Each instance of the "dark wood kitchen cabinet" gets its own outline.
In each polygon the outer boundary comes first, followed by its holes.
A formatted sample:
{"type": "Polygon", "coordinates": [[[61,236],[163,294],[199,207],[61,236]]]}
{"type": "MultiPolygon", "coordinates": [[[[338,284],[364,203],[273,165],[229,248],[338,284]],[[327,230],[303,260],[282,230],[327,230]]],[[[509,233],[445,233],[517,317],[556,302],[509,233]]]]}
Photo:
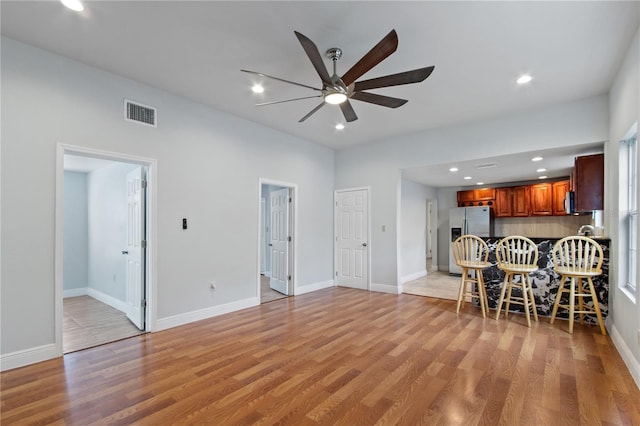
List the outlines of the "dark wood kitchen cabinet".
{"type": "Polygon", "coordinates": [[[553,214],[553,208],[552,183],[543,183],[531,185],[530,193],[531,201],[531,214],[536,215],[549,216],[553,214]]]}
{"type": "Polygon", "coordinates": [[[513,192],[513,209],[512,216],[517,217],[522,217],[530,215],[530,186],[519,186],[512,188],[513,192]]]}
{"type": "Polygon", "coordinates": [[[576,157],[573,175],[574,177],[573,186],[573,190],[575,194],[575,212],[586,212],[594,210],[603,210],[604,178],[604,154],[595,154],[586,156],[576,157]]]}
{"type": "Polygon", "coordinates": [[[494,213],[495,217],[511,217],[513,210],[513,200],[512,189],[508,187],[504,188],[496,188],[495,193],[495,202],[494,213]]]}
{"type": "Polygon", "coordinates": [[[565,206],[565,202],[566,194],[570,189],[570,181],[566,180],[562,181],[552,182],[553,210],[553,216],[559,216],[566,215],[565,206]]]}

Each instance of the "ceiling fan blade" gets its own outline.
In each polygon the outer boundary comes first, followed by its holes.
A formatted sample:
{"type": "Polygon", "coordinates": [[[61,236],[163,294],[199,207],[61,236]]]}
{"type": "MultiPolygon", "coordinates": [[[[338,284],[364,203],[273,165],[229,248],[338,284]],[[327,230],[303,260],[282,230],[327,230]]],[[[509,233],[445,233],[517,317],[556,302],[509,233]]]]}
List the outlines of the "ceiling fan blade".
{"type": "Polygon", "coordinates": [[[408,100],[364,92],[354,92],[350,98],[353,99],[374,104],[391,108],[396,108],[401,106],[408,102],[408,100]]]}
{"type": "Polygon", "coordinates": [[[351,122],[357,120],[358,118],[351,104],[347,99],[346,101],[339,104],[346,121],[351,122]]]}
{"type": "Polygon", "coordinates": [[[394,52],[397,48],[398,42],[397,32],[393,30],[388,34],[375,46],[366,54],[350,69],[342,76],[342,80],[346,86],[350,85],[352,83],[394,52]]]}
{"type": "Polygon", "coordinates": [[[284,100],[269,102],[259,103],[254,106],[261,106],[270,105],[300,100],[313,98],[322,97],[322,95],[314,95],[316,96],[311,96],[296,98],[284,100]]]}
{"type": "Polygon", "coordinates": [[[317,47],[311,40],[302,34],[296,31],[294,31],[295,34],[302,46],[315,69],[318,74],[325,85],[332,87],[334,86],[334,82],[332,81],[317,47]]]}
{"type": "Polygon", "coordinates": [[[295,85],[307,88],[318,91],[321,91],[321,89],[295,82],[272,76],[263,73],[247,70],[241,70],[239,71],[243,72],[260,76],[272,79],[286,83],[295,85]]]}
{"type": "Polygon", "coordinates": [[[325,103],[324,101],[316,107],[303,117],[298,121],[300,123],[306,120],[307,119],[316,112],[322,107],[323,107],[325,103]]]}
{"type": "Polygon", "coordinates": [[[371,89],[409,84],[421,82],[431,75],[434,69],[434,65],[429,67],[427,67],[390,75],[362,81],[354,83],[354,91],[359,91],[371,89]]]}

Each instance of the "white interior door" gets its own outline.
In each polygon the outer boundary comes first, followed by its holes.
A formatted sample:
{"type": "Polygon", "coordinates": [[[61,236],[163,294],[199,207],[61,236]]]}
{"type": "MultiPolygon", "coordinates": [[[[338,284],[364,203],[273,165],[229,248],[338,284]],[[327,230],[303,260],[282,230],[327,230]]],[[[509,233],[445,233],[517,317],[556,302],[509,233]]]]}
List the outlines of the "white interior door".
{"type": "Polygon", "coordinates": [[[336,279],[338,285],[362,289],[368,289],[368,214],[368,190],[343,191],[337,192],[336,207],[336,279]]]}
{"type": "Polygon", "coordinates": [[[288,295],[289,265],[290,230],[289,221],[289,188],[270,192],[270,239],[269,243],[271,268],[270,287],[275,290],[283,294],[288,295]]]}
{"type": "Polygon", "coordinates": [[[141,166],[127,174],[128,213],[127,228],[127,248],[126,253],[127,269],[126,313],[128,318],[142,331],[145,327],[145,252],[145,220],[145,195],[144,172],[141,166]]]}

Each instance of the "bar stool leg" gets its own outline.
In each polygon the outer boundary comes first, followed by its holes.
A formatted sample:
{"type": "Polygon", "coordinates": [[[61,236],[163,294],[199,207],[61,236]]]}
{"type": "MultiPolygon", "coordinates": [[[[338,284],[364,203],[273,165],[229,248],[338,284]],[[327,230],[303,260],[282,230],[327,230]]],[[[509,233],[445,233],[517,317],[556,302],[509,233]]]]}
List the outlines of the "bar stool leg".
{"type": "Polygon", "coordinates": [[[584,285],[583,278],[581,277],[577,277],[578,291],[577,289],[579,296],[578,295],[579,308],[579,312],[580,324],[584,326],[584,309],[583,294],[587,293],[586,292],[586,289],[584,285]]]}
{"type": "Polygon", "coordinates": [[[521,281],[522,287],[521,285],[522,293],[522,299],[526,317],[528,327],[530,328],[531,326],[529,307],[530,309],[530,303],[528,299],[528,293],[527,280],[524,275],[525,274],[521,275],[521,281]]]}
{"type": "Polygon", "coordinates": [[[573,335],[573,330],[575,310],[575,283],[576,279],[572,276],[570,279],[570,289],[569,312],[569,333],[573,335]]]}
{"type": "Polygon", "coordinates": [[[508,318],[509,311],[512,294],[512,292],[514,285],[513,281],[515,277],[515,273],[510,275],[510,280],[508,284],[508,289],[506,299],[505,319],[506,318],[508,318]]]}
{"type": "Polygon", "coordinates": [[[558,310],[559,304],[561,300],[562,295],[565,291],[565,285],[567,277],[564,275],[562,275],[560,281],[554,305],[551,316],[550,323],[551,324],[553,324],[558,310]]]}
{"type": "Polygon", "coordinates": [[[459,291],[457,307],[456,313],[459,314],[461,303],[464,307],[464,299],[466,296],[466,283],[467,269],[463,267],[462,272],[461,281],[459,291]]]}
{"type": "Polygon", "coordinates": [[[538,321],[538,317],[536,304],[535,303],[535,299],[532,288],[531,281],[529,276],[527,276],[528,289],[529,293],[529,298],[531,305],[535,321],[538,321]]]}
{"type": "Polygon", "coordinates": [[[481,307],[483,318],[486,318],[486,314],[488,313],[488,309],[486,309],[486,297],[484,291],[484,286],[482,280],[481,274],[482,273],[478,274],[479,270],[474,270],[474,273],[476,281],[478,298],[479,303],[481,307]]]}
{"type": "Polygon", "coordinates": [[[500,316],[503,302],[504,302],[505,294],[507,288],[508,282],[510,275],[509,273],[505,273],[505,277],[504,279],[500,297],[499,302],[497,306],[496,320],[498,320],[500,316]]]}
{"type": "Polygon", "coordinates": [[[488,316],[489,312],[488,301],[486,293],[486,289],[482,273],[482,270],[476,270],[477,282],[478,288],[481,293],[481,302],[484,306],[487,314],[488,316]]]}
{"type": "Polygon", "coordinates": [[[588,282],[596,314],[599,324],[602,335],[606,335],[606,328],[605,328],[596,292],[595,291],[591,277],[587,277],[588,282]]]}

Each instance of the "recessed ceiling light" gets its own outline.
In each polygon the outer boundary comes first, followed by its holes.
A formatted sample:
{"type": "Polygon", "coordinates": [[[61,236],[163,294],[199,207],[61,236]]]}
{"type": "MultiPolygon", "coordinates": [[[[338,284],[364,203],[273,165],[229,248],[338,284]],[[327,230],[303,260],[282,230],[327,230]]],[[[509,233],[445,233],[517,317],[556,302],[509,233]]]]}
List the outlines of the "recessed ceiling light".
{"type": "Polygon", "coordinates": [[[453,167],[448,170],[451,172],[457,172],[459,169],[457,167],[453,167]]]}
{"type": "Polygon", "coordinates": [[[259,85],[260,84],[256,84],[252,86],[252,91],[255,93],[263,93],[264,91],[264,90],[263,86],[259,85]]]}
{"type": "Polygon", "coordinates": [[[538,156],[536,157],[531,158],[531,161],[535,162],[543,160],[543,157],[538,156]]]}
{"type": "Polygon", "coordinates": [[[335,125],[335,129],[339,130],[343,130],[345,128],[344,124],[340,123],[339,123],[335,125]]]}
{"type": "Polygon", "coordinates": [[[539,176],[539,179],[545,179],[548,177],[545,175],[541,176],[539,176]]]}
{"type": "Polygon", "coordinates": [[[477,182],[477,185],[482,185],[485,183],[483,182],[477,182]]]}
{"type": "Polygon", "coordinates": [[[535,171],[539,173],[541,172],[544,172],[548,169],[544,168],[540,168],[535,171]]]}
{"type": "Polygon", "coordinates": [[[521,76],[515,81],[519,84],[524,84],[529,83],[532,79],[531,75],[525,74],[521,76]]]}
{"type": "Polygon", "coordinates": [[[465,180],[469,180],[473,178],[470,176],[465,176],[464,178],[465,180]]]}
{"type": "Polygon", "coordinates": [[[64,5],[68,8],[75,11],[79,12],[84,10],[84,8],[82,4],[79,0],[61,0],[61,3],[64,5]]]}

